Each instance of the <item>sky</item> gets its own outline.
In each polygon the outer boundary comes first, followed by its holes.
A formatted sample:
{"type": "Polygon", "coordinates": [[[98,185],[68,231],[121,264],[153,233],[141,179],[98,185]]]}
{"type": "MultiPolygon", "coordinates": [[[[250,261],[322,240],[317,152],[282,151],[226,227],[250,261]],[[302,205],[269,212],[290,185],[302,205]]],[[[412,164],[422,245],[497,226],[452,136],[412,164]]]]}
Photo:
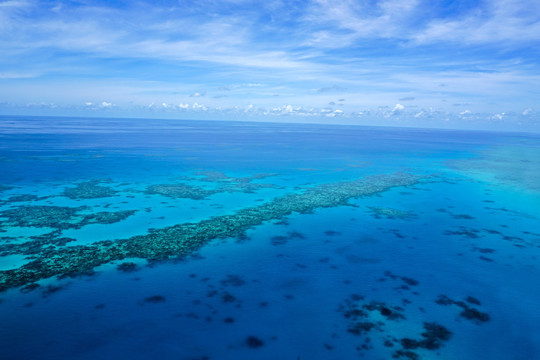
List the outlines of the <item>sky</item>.
{"type": "Polygon", "coordinates": [[[0,0],[0,115],[50,115],[301,122],[540,131],[540,0],[358,0],[266,1],[254,0],[62,1],[0,0]]]}

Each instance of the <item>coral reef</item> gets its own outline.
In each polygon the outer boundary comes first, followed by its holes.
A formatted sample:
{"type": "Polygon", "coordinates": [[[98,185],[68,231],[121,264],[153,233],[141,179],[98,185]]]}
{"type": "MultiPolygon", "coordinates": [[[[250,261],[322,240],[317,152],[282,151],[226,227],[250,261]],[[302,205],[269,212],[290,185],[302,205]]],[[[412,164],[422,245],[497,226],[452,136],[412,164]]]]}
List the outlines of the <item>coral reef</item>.
{"type": "Polygon", "coordinates": [[[264,346],[264,342],[260,339],[254,336],[248,336],[244,341],[246,345],[250,348],[258,348],[264,346]]]}
{"type": "Polygon", "coordinates": [[[247,283],[246,282],[240,275],[236,275],[230,274],[228,276],[220,281],[221,286],[232,286],[236,287],[245,285],[247,283]]]}
{"type": "Polygon", "coordinates": [[[30,237],[31,241],[26,241],[22,243],[9,243],[0,245],[0,256],[15,255],[15,254],[28,255],[33,255],[51,251],[56,247],[65,246],[67,243],[75,241],[75,239],[66,237],[61,237],[61,230],[56,230],[45,234],[30,237]]]}
{"type": "Polygon", "coordinates": [[[79,207],[53,206],[41,205],[39,206],[21,206],[11,209],[5,210],[0,212],[0,218],[7,218],[4,223],[10,226],[29,227],[47,227],[61,230],[68,229],[77,229],[90,224],[109,224],[123,220],[137,212],[134,210],[129,210],[114,212],[100,212],[88,214],[81,214],[81,212],[91,209],[85,206],[79,207]]]}
{"type": "Polygon", "coordinates": [[[3,185],[0,184],[0,192],[1,192],[13,189],[15,187],[3,185]]]}
{"type": "Polygon", "coordinates": [[[393,219],[409,220],[418,216],[412,211],[406,211],[393,208],[385,207],[379,207],[371,206],[368,207],[369,211],[374,217],[378,219],[382,218],[393,219]]]}
{"type": "Polygon", "coordinates": [[[388,348],[401,347],[393,352],[392,358],[422,359],[420,355],[413,351],[420,349],[432,351],[441,348],[444,342],[448,341],[451,337],[452,333],[444,326],[433,322],[423,322],[424,329],[419,338],[405,338],[397,339],[394,331],[392,330],[393,326],[387,326],[389,321],[398,321],[405,320],[404,313],[405,309],[399,306],[394,306],[381,302],[373,301],[367,302],[364,297],[356,294],[351,294],[338,309],[348,321],[347,331],[352,334],[360,336],[364,339],[364,344],[356,349],[360,351],[372,348],[371,341],[368,335],[372,333],[381,338],[381,342],[383,346],[388,348]]]}
{"type": "Polygon", "coordinates": [[[50,206],[20,206],[15,208],[6,210],[0,212],[0,218],[7,218],[6,223],[11,226],[30,227],[46,227],[62,229],[69,228],[70,222],[78,213],[87,207],[72,207],[50,206]]]}
{"type": "Polygon", "coordinates": [[[197,200],[202,200],[214,194],[228,192],[239,192],[252,193],[261,188],[274,188],[278,186],[271,184],[253,183],[252,180],[262,179],[271,176],[275,176],[275,174],[256,174],[250,177],[230,177],[221,172],[215,171],[203,171],[195,173],[195,177],[185,177],[184,180],[191,181],[208,182],[217,183],[216,187],[209,190],[199,186],[195,186],[183,183],[163,184],[157,184],[148,186],[145,192],[152,195],[161,195],[173,198],[187,198],[197,200]]]}
{"type": "MultiPolygon", "coordinates": [[[[386,278],[390,278],[392,280],[401,280],[406,284],[399,288],[401,289],[405,289],[405,290],[409,289],[408,286],[416,286],[420,283],[415,279],[403,276],[400,276],[396,275],[389,271],[385,271],[384,275],[386,278]]],[[[386,279],[382,278],[378,280],[381,281],[386,281],[384,280],[386,279]]]]}
{"type": "Polygon", "coordinates": [[[99,212],[91,214],[85,215],[84,216],[81,221],[75,224],[74,228],[79,228],[87,225],[94,224],[109,224],[117,222],[124,220],[135,213],[137,210],[123,210],[125,211],[107,212],[99,212]]]}
{"type": "MultiPolygon", "coordinates": [[[[302,192],[282,196],[257,206],[245,208],[229,215],[216,216],[196,223],[185,223],[154,230],[149,233],[125,239],[102,241],[87,245],[69,246],[36,255],[34,260],[16,269],[0,271],[0,290],[21,286],[46,278],[84,273],[100,265],[114,261],[130,258],[141,258],[153,261],[184,257],[193,253],[213,239],[236,237],[242,236],[246,230],[270,220],[278,220],[292,213],[309,213],[319,208],[327,208],[346,205],[350,198],[374,195],[397,186],[409,186],[417,183],[424,177],[407,173],[395,173],[368,176],[357,180],[324,184],[309,188],[302,192]]],[[[80,208],[46,207],[24,207],[18,209],[15,214],[10,210],[0,213],[4,217],[8,216],[11,221],[23,224],[33,224],[37,226],[53,225],[61,228],[65,227],[80,208]],[[40,219],[37,223],[33,216],[27,216],[30,211],[40,219]],[[61,223],[56,216],[51,216],[51,210],[61,218],[61,223]]],[[[91,217],[88,221],[97,221],[107,217],[103,215],[91,217]]]]}
{"type": "Polygon", "coordinates": [[[124,263],[120,263],[117,267],[118,270],[124,272],[132,272],[136,270],[137,270],[137,264],[136,264],[132,262],[122,262],[124,263]]]}
{"type": "Polygon", "coordinates": [[[288,241],[296,239],[303,239],[307,238],[303,234],[296,231],[292,231],[287,233],[287,236],[282,235],[274,236],[271,239],[271,244],[275,246],[284,245],[288,243],[288,241]]]}
{"type": "Polygon", "coordinates": [[[207,190],[203,188],[184,184],[156,184],[148,187],[145,192],[152,195],[161,195],[173,198],[187,198],[195,200],[200,200],[205,198],[217,192],[218,191],[207,190]]]}
{"type": "Polygon", "coordinates": [[[507,145],[487,148],[477,153],[476,157],[461,159],[450,160],[446,163],[451,167],[471,177],[483,180],[487,177],[498,181],[504,184],[534,192],[540,192],[540,149],[536,143],[530,144],[523,143],[518,145],[507,145]],[[526,162],[527,166],[522,165],[526,162]]]}
{"type": "Polygon", "coordinates": [[[425,331],[421,335],[424,339],[417,340],[406,338],[401,339],[401,344],[404,349],[408,350],[420,348],[431,350],[439,349],[442,345],[442,341],[446,341],[450,339],[452,333],[447,329],[443,326],[435,323],[424,323],[424,327],[425,331]]]}
{"type": "Polygon", "coordinates": [[[97,180],[92,180],[79,183],[73,188],[66,188],[63,193],[63,196],[76,200],[77,199],[88,199],[101,198],[113,196],[118,192],[106,186],[98,185],[103,181],[97,180]]]}
{"type": "Polygon", "coordinates": [[[15,195],[8,198],[7,202],[26,202],[35,201],[40,199],[38,196],[30,194],[22,194],[20,195],[15,195]]]}
{"type": "Polygon", "coordinates": [[[274,173],[260,173],[247,177],[231,177],[222,172],[218,171],[206,170],[204,171],[198,171],[195,175],[201,178],[198,178],[199,181],[229,183],[237,184],[242,183],[249,183],[255,180],[263,179],[268,177],[272,177],[278,175],[274,173]]]}
{"type": "Polygon", "coordinates": [[[489,321],[490,319],[490,315],[468,305],[466,302],[477,305],[481,304],[479,300],[469,295],[465,300],[467,302],[461,301],[457,301],[452,299],[445,295],[441,295],[434,301],[439,305],[447,306],[454,305],[461,307],[462,311],[459,315],[464,318],[468,320],[472,321],[478,324],[489,321]]]}
{"type": "Polygon", "coordinates": [[[147,303],[152,303],[156,304],[157,303],[161,303],[166,301],[166,298],[162,295],[154,295],[144,299],[144,302],[147,303]]]}

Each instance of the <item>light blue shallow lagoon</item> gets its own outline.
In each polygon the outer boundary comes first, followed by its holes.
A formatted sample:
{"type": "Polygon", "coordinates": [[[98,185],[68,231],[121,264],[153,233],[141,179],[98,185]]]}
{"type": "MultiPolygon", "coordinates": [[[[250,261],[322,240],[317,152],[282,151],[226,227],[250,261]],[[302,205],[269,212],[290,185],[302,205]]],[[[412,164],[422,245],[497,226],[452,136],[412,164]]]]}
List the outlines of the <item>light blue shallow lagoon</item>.
{"type": "Polygon", "coordinates": [[[540,358],[540,136],[527,134],[320,125],[125,119],[0,117],[0,359],[176,359],[183,360],[302,359],[394,359],[528,360],[540,358]]]}

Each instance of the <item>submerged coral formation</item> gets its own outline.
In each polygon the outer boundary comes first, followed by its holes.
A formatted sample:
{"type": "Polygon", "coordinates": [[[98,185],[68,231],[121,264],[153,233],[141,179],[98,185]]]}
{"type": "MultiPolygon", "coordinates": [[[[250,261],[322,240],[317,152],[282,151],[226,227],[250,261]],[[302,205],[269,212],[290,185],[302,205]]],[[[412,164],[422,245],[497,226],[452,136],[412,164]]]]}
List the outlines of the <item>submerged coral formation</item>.
{"type": "MultiPolygon", "coordinates": [[[[35,256],[34,260],[16,269],[0,271],[0,290],[25,285],[48,277],[82,274],[103,264],[128,258],[141,258],[151,260],[162,260],[189,255],[210,241],[219,238],[239,237],[248,229],[268,221],[281,219],[292,213],[310,213],[318,208],[329,208],[347,204],[349,199],[364,196],[371,196],[397,186],[409,186],[417,183],[424,177],[408,173],[395,173],[368,176],[357,180],[323,184],[309,188],[302,192],[282,196],[257,206],[242,209],[233,214],[212,217],[197,223],[184,223],[155,230],[147,234],[113,241],[102,241],[87,245],[69,246],[35,256]]],[[[65,220],[60,223],[46,212],[43,216],[47,223],[54,223],[56,227],[68,222],[75,213],[71,210],[55,206],[53,210],[65,220]]],[[[44,209],[24,209],[41,214],[44,209]]],[[[23,216],[25,222],[32,222],[29,218],[23,216]]]]}
{"type": "Polygon", "coordinates": [[[189,185],[185,184],[156,184],[148,187],[146,191],[147,194],[156,195],[161,195],[173,198],[187,198],[195,200],[200,200],[205,198],[217,192],[215,191],[207,190],[203,188],[189,185]]]}
{"type": "Polygon", "coordinates": [[[15,195],[10,197],[7,201],[8,203],[17,202],[26,202],[35,201],[40,199],[38,196],[30,194],[23,194],[21,195],[15,195]]]}
{"type": "Polygon", "coordinates": [[[12,189],[14,188],[10,186],[2,185],[0,183],[0,192],[6,191],[12,189]]]}
{"type": "Polygon", "coordinates": [[[20,243],[5,243],[0,246],[0,256],[15,255],[32,255],[39,254],[44,251],[49,251],[59,246],[64,246],[70,242],[76,241],[75,239],[66,237],[61,237],[61,230],[57,230],[44,234],[30,237],[31,240],[20,243]]]}
{"type": "Polygon", "coordinates": [[[252,336],[248,336],[244,341],[248,348],[258,348],[264,346],[264,342],[260,339],[258,337],[252,336]]]}
{"type": "Polygon", "coordinates": [[[473,297],[469,296],[463,301],[457,301],[452,299],[445,295],[440,295],[435,302],[439,305],[447,306],[454,305],[459,306],[462,310],[460,316],[466,319],[474,322],[478,324],[491,320],[489,314],[483,312],[473,307],[469,306],[466,302],[476,305],[481,305],[480,301],[473,297]]]}
{"type": "Polygon", "coordinates": [[[401,321],[406,319],[404,313],[405,309],[400,306],[394,306],[381,302],[372,301],[367,302],[364,296],[353,294],[352,293],[338,309],[348,321],[348,326],[347,331],[354,335],[361,336],[364,340],[364,344],[356,349],[359,350],[368,350],[373,346],[368,335],[374,332],[374,336],[380,337],[382,345],[392,348],[401,346],[401,348],[394,351],[392,355],[393,358],[421,359],[421,356],[412,350],[424,349],[432,351],[441,348],[445,342],[451,338],[452,333],[444,326],[434,322],[423,322],[424,332],[422,332],[418,338],[405,337],[398,340],[397,334],[389,322],[401,321]]]}
{"type": "Polygon", "coordinates": [[[415,213],[411,211],[406,211],[393,208],[385,207],[380,207],[370,206],[368,208],[370,213],[376,218],[381,219],[379,218],[397,219],[408,220],[416,217],[415,213]]]}
{"type": "Polygon", "coordinates": [[[6,210],[0,212],[0,218],[7,218],[5,222],[11,226],[30,227],[46,227],[63,229],[70,227],[71,223],[70,222],[78,213],[87,207],[72,207],[50,206],[20,206],[15,208],[6,210]]]}
{"type": "Polygon", "coordinates": [[[4,223],[10,226],[29,227],[45,227],[57,229],[77,229],[90,224],[109,224],[123,220],[134,214],[137,210],[129,210],[113,212],[100,212],[87,214],[81,213],[90,209],[86,206],[77,207],[57,206],[40,205],[38,206],[21,206],[6,210],[0,212],[0,218],[5,218],[4,223]]]}
{"type": "Polygon", "coordinates": [[[120,263],[117,267],[118,270],[124,272],[132,272],[137,270],[137,264],[133,262],[122,262],[124,263],[120,263]]]}
{"type": "Polygon", "coordinates": [[[272,184],[254,183],[251,181],[275,175],[276,174],[256,174],[250,177],[230,177],[221,172],[215,171],[206,171],[195,173],[196,177],[186,177],[185,179],[189,181],[199,181],[217,183],[216,187],[209,189],[184,183],[162,184],[156,184],[148,186],[145,193],[153,195],[161,195],[173,198],[186,198],[196,200],[202,200],[214,194],[228,192],[228,193],[239,192],[251,193],[262,188],[275,188],[276,186],[272,184]]]}
{"type": "Polygon", "coordinates": [[[407,338],[402,338],[400,342],[404,349],[410,350],[413,349],[422,348],[430,350],[434,350],[440,348],[442,345],[442,341],[446,341],[450,339],[452,333],[442,325],[434,323],[424,323],[425,332],[421,333],[422,339],[418,340],[407,338]]]}
{"type": "Polygon", "coordinates": [[[71,199],[88,199],[101,198],[113,196],[118,192],[106,186],[98,185],[103,181],[95,180],[90,180],[92,181],[87,181],[76,184],[76,187],[72,188],[66,188],[63,193],[63,195],[71,199]]]}
{"type": "Polygon", "coordinates": [[[239,183],[249,183],[255,180],[262,179],[278,175],[274,173],[260,173],[247,177],[231,177],[222,172],[218,171],[206,170],[204,171],[200,171],[194,174],[201,177],[200,181],[216,182],[239,183]]]}
{"type": "Polygon", "coordinates": [[[122,210],[124,211],[108,212],[100,212],[84,215],[81,221],[75,224],[74,228],[79,228],[86,225],[95,224],[110,224],[121,221],[136,213],[136,210],[122,210]]]}
{"type": "Polygon", "coordinates": [[[476,157],[471,158],[451,160],[447,162],[449,166],[470,176],[484,180],[487,178],[492,178],[504,184],[514,187],[524,189],[535,192],[540,192],[540,148],[537,142],[531,141],[532,142],[515,145],[508,145],[489,148],[482,151],[478,152],[476,157]]]}

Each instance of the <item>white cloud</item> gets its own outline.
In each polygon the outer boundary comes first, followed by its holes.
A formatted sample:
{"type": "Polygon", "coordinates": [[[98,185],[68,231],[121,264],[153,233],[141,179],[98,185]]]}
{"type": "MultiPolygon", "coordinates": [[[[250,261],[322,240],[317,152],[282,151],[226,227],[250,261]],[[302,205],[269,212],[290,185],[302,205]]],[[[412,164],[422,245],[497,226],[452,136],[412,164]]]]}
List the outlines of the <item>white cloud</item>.
{"type": "Polygon", "coordinates": [[[402,105],[398,103],[399,104],[396,104],[392,110],[392,112],[398,112],[405,109],[406,108],[402,105]]]}
{"type": "Polygon", "coordinates": [[[504,116],[505,118],[505,113],[503,112],[504,113],[495,114],[491,116],[492,119],[497,120],[503,120],[504,116]]]}
{"type": "Polygon", "coordinates": [[[192,108],[193,110],[202,111],[207,111],[208,109],[205,105],[199,104],[196,102],[192,104],[192,108]]]}
{"type": "Polygon", "coordinates": [[[398,104],[371,112],[397,119],[406,116],[424,119],[433,115],[426,109],[430,106],[451,110],[457,118],[465,103],[470,112],[531,114],[528,108],[536,103],[540,78],[534,52],[514,52],[511,43],[540,40],[540,1],[486,0],[455,9],[456,14],[440,13],[440,4],[409,0],[357,1],[353,0],[313,0],[292,15],[287,8],[291,4],[272,1],[259,6],[265,8],[276,7],[270,13],[275,19],[258,24],[253,14],[260,10],[241,6],[234,12],[220,12],[220,2],[209,0],[199,3],[187,2],[165,8],[138,2],[124,9],[98,5],[73,7],[70,2],[56,2],[0,1],[0,32],[8,34],[0,38],[0,69],[0,79],[14,79],[0,85],[0,99],[8,103],[71,102],[81,108],[87,99],[108,99],[85,106],[101,109],[131,104],[138,109],[153,101],[151,111],[175,112],[218,111],[253,116],[258,114],[312,116],[367,114],[382,105],[414,100],[415,108],[398,104]],[[481,46],[470,57],[462,42],[476,45],[505,43],[486,56],[481,46]],[[347,107],[335,103],[337,97],[347,97],[347,107]],[[10,66],[24,59],[37,59],[41,61],[26,60],[25,67],[10,66]],[[39,81],[16,80],[34,76],[40,76],[39,81]],[[295,20],[280,28],[287,16],[295,20]],[[127,65],[137,63],[137,73],[127,65]],[[436,51],[430,51],[432,43],[437,45],[436,51]],[[451,103],[461,103],[460,107],[451,107],[451,103]],[[218,98],[227,94],[227,101],[218,98]],[[405,48],[407,56],[400,54],[405,48]]]}

